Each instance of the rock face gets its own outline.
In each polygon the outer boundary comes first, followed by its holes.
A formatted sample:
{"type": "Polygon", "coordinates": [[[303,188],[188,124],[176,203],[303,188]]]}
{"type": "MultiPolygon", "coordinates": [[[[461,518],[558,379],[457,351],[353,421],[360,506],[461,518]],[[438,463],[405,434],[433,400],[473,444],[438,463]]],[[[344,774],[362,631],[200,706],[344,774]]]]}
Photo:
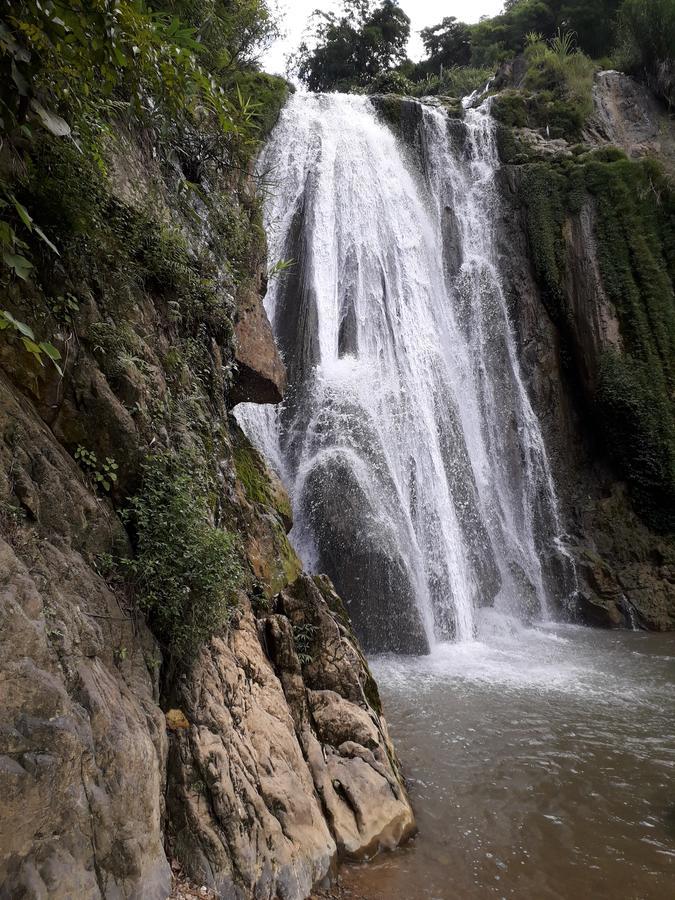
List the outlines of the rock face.
{"type": "Polygon", "coordinates": [[[259,291],[244,289],[240,294],[237,304],[237,314],[235,326],[236,342],[235,359],[238,371],[230,397],[232,405],[241,402],[277,403],[281,401],[286,384],[286,373],[275,344],[271,327],[264,309],[259,291]]]}
{"type": "MultiPolygon", "coordinates": [[[[195,283],[173,285],[174,272],[190,270],[190,250],[205,252],[203,239],[171,204],[172,189],[143,140],[127,135],[112,147],[108,181],[96,190],[110,192],[112,209],[123,211],[125,236],[141,208],[144,241],[154,222],[178,221],[188,247],[177,266],[157,276],[166,248],[149,261],[144,243],[142,278],[125,277],[120,301],[118,272],[93,237],[87,254],[94,266],[72,287],[66,269],[52,274],[78,293],[79,310],[73,322],[49,321],[64,357],[64,377],[34,361],[17,340],[0,339],[0,793],[0,897],[4,900],[166,899],[171,890],[171,858],[222,897],[300,900],[335,873],[340,858],[365,858],[411,835],[415,822],[369,671],[331,584],[306,577],[286,534],[292,525],[289,498],[228,413],[236,401],[276,402],[286,378],[256,286],[261,287],[261,248],[252,245],[246,282],[235,286],[214,255],[216,294],[196,308],[195,283]],[[177,446],[193,457],[201,453],[214,473],[210,499],[213,521],[237,538],[243,572],[229,625],[219,628],[190,664],[178,665],[153,636],[138,605],[135,582],[115,569],[115,560],[134,557],[134,547],[118,513],[138,493],[148,455],[177,446]],[[103,467],[112,461],[118,478],[101,487],[103,467]],[[90,467],[75,460],[80,447],[93,455],[90,467]]],[[[230,185],[219,185],[212,203],[232,205],[229,215],[245,216],[230,185]]],[[[30,316],[31,296],[16,291],[6,300],[22,321],[30,316]]]]}
{"type": "Polygon", "coordinates": [[[660,158],[671,171],[675,166],[675,123],[650,90],[623,73],[612,71],[602,71],[596,76],[593,91],[594,111],[584,130],[585,139],[598,143],[609,143],[622,149],[630,158],[639,158],[648,155],[660,158]]]}
{"type": "Polygon", "coordinates": [[[414,832],[414,822],[384,721],[366,697],[380,709],[375,686],[345,618],[342,622],[328,604],[340,604],[329,583],[302,575],[274,600],[273,611],[258,622],[244,603],[240,622],[226,639],[214,639],[179,686],[176,698],[191,725],[172,736],[167,796],[171,823],[170,840],[197,880],[215,888],[223,896],[304,897],[333,871],[338,858],[367,858],[383,848],[391,849],[414,832]]]}
{"type": "Polygon", "coordinates": [[[3,497],[16,497],[44,528],[34,528],[3,506],[0,547],[0,789],[4,798],[0,837],[0,894],[3,898],[144,896],[164,900],[170,887],[170,872],[163,846],[162,817],[167,741],[163,715],[158,705],[156,675],[149,662],[159,656],[157,646],[144,624],[133,619],[91,565],[92,553],[109,549],[113,540],[125,545],[126,535],[111,511],[87,490],[79,470],[31,408],[2,377],[0,384],[0,451],[3,497]]]}
{"type": "MultiPolygon", "coordinates": [[[[631,336],[617,306],[617,282],[607,280],[608,258],[600,239],[608,232],[606,207],[601,212],[605,192],[579,192],[559,220],[560,232],[552,232],[559,252],[551,268],[546,270],[546,229],[559,227],[548,215],[558,201],[534,199],[532,173],[544,173],[549,198],[574,170],[580,185],[584,157],[576,170],[570,169],[568,150],[558,150],[552,140],[544,153],[533,149],[524,164],[505,165],[500,173],[502,208],[500,256],[529,392],[543,426],[568,530],[569,549],[575,558],[579,589],[570,613],[593,625],[669,629],[675,628],[675,546],[671,535],[653,530],[637,515],[627,486],[613,463],[613,453],[598,403],[602,391],[605,361],[637,352],[627,341],[631,336]],[[532,210],[547,212],[533,220],[532,210]]],[[[595,113],[586,130],[591,149],[606,151],[610,141],[636,160],[655,156],[668,168],[675,152],[675,137],[656,100],[644,88],[620,73],[607,72],[598,74],[595,89],[595,113]]],[[[644,304],[639,280],[626,278],[627,292],[644,304]]],[[[665,279],[659,283],[665,305],[672,304],[672,286],[665,279]]],[[[642,333],[646,347],[659,326],[655,324],[642,333]]],[[[609,251],[610,260],[621,252],[617,234],[609,251]]],[[[629,164],[619,159],[614,165],[624,174],[630,174],[629,164]]],[[[650,247],[658,262],[660,249],[650,235],[650,247]]],[[[663,422],[662,439],[667,440],[667,425],[663,422]]],[[[639,264],[635,258],[621,273],[639,264]]]]}

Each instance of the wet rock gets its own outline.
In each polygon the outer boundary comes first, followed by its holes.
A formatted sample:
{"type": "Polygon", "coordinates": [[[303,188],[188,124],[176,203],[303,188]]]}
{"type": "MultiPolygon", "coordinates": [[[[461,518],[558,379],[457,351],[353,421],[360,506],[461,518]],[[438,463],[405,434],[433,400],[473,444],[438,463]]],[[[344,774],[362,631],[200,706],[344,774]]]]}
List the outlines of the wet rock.
{"type": "Polygon", "coordinates": [[[349,613],[353,620],[355,629],[366,650],[386,652],[421,653],[428,652],[428,644],[416,601],[410,573],[399,551],[395,536],[388,529],[383,501],[381,509],[372,508],[369,498],[347,460],[336,454],[328,458],[318,460],[305,481],[303,496],[306,500],[316,539],[320,570],[325,572],[334,582],[340,595],[349,598],[349,613]]]}
{"type": "Polygon", "coordinates": [[[306,691],[304,696],[288,690],[283,672],[293,672],[294,664],[278,661],[298,732],[318,793],[327,812],[327,818],[341,857],[368,858],[383,849],[391,849],[415,833],[415,823],[396,757],[381,710],[377,688],[353,633],[345,611],[329,580],[303,575],[280,596],[280,605],[292,626],[295,645],[303,635],[310,635],[301,669],[306,691]]]}
{"type": "Polygon", "coordinates": [[[0,539],[0,655],[3,663],[0,690],[0,786],[3,797],[3,815],[0,824],[0,897],[81,898],[95,900],[114,893],[163,900],[170,886],[170,873],[163,847],[161,822],[166,744],[163,717],[154,700],[154,685],[145,661],[155,645],[142,625],[140,636],[131,619],[121,616],[116,600],[79,554],[64,544],[33,543],[29,534],[18,528],[11,533],[12,545],[0,539]],[[124,666],[115,665],[115,649],[126,647],[124,666]],[[29,569],[19,554],[31,557],[29,569]]]}

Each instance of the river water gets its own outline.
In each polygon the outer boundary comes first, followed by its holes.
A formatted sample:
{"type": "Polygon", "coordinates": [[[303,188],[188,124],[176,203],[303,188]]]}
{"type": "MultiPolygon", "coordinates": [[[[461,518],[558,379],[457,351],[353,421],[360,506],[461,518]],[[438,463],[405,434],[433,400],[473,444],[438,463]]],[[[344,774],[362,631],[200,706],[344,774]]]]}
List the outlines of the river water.
{"type": "Polygon", "coordinates": [[[420,834],[403,849],[342,872],[345,886],[369,900],[475,900],[500,897],[524,900],[673,900],[675,890],[675,635],[600,631],[560,625],[526,630],[490,611],[481,618],[479,641],[438,645],[429,657],[378,657],[372,661],[393,738],[406,773],[420,834]]]}

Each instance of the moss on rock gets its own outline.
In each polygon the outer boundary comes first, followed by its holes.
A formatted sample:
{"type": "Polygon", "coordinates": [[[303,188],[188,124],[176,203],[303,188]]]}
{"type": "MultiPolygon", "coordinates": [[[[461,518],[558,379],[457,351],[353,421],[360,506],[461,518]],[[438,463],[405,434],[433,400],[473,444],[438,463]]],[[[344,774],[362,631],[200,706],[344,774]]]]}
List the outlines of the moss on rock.
{"type": "Polygon", "coordinates": [[[607,152],[534,163],[523,167],[521,195],[534,267],[550,313],[565,337],[572,310],[565,289],[566,261],[562,233],[566,222],[588,201],[594,203],[596,251],[603,287],[616,312],[625,353],[609,352],[596,362],[601,375],[595,401],[608,453],[631,487],[638,510],[654,528],[670,531],[675,525],[675,416],[672,399],[675,383],[675,305],[673,291],[675,248],[675,204],[672,188],[656,164],[650,161],[629,161],[620,153],[607,152]]]}

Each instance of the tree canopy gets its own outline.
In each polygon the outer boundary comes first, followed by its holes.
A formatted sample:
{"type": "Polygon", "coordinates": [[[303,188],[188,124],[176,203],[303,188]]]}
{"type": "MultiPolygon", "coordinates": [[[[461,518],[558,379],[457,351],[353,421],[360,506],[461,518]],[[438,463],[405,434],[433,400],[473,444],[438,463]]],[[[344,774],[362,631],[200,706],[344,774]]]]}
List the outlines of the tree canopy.
{"type": "Polygon", "coordinates": [[[406,56],[406,47],[410,33],[410,19],[393,0],[386,0],[376,5],[370,0],[346,0],[341,14],[327,13],[317,10],[314,14],[312,47],[305,42],[300,46],[296,63],[299,76],[311,91],[327,91],[367,85],[373,78],[403,62],[406,56]]]}
{"type": "Polygon", "coordinates": [[[605,65],[614,65],[645,78],[670,102],[675,82],[675,67],[672,62],[675,39],[675,0],[506,0],[502,13],[469,25],[450,15],[419,32],[427,55],[417,64],[407,59],[405,50],[410,32],[410,20],[393,0],[345,0],[341,13],[314,12],[311,37],[300,46],[295,62],[297,74],[310,90],[320,91],[361,89],[376,90],[388,85],[410,90],[416,84],[430,93],[441,87],[480,86],[500,63],[521,53],[534,41],[552,42],[560,34],[568,36],[576,49],[605,65]]]}

